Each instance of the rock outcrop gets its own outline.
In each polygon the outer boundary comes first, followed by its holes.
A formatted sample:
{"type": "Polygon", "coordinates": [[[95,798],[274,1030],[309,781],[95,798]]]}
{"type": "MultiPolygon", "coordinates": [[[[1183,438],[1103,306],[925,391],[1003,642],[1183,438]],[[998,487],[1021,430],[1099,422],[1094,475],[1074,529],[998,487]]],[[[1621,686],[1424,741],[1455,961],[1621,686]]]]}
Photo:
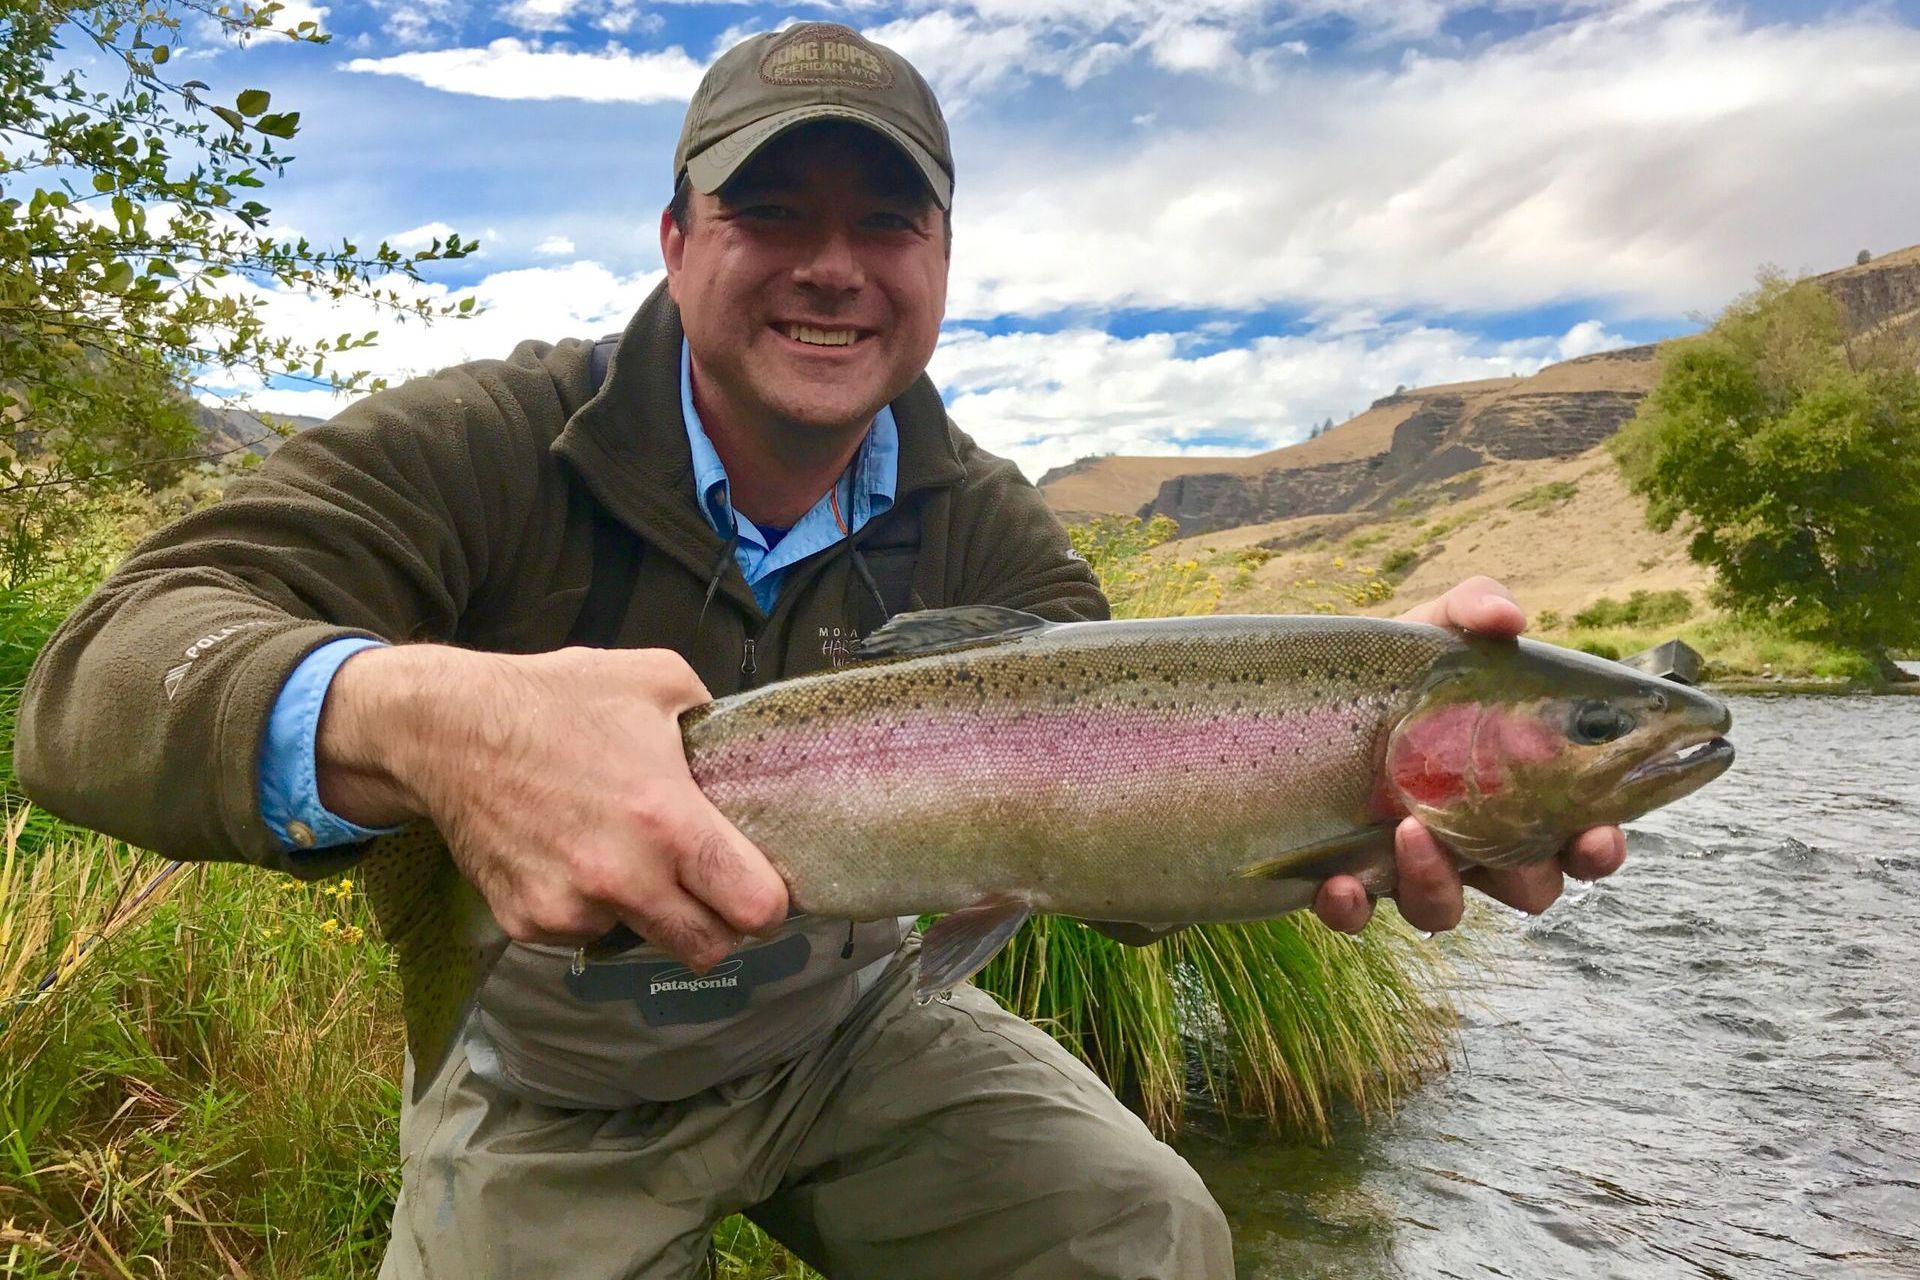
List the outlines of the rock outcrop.
{"type": "Polygon", "coordinates": [[[1397,392],[1374,403],[1354,424],[1371,416],[1395,418],[1381,448],[1364,456],[1320,463],[1296,462],[1281,449],[1261,469],[1184,473],[1167,478],[1137,514],[1170,516],[1189,534],[1301,516],[1378,509],[1414,491],[1454,478],[1492,460],[1564,457],[1581,453],[1620,429],[1653,382],[1652,346],[1565,361],[1528,378],[1397,392]]]}

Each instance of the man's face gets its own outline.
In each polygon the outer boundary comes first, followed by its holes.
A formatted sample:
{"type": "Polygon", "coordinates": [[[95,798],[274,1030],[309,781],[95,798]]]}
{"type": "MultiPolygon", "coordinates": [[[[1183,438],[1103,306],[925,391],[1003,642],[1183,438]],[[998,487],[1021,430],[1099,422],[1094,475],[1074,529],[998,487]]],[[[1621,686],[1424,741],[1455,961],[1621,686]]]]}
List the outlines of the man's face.
{"type": "Polygon", "coordinates": [[[660,228],[670,292],[680,309],[705,413],[718,411],[743,429],[771,422],[804,426],[864,428],[879,408],[900,394],[927,367],[944,313],[947,263],[941,211],[927,198],[903,156],[859,126],[802,126],[770,144],[715,195],[691,192],[690,218],[684,233],[664,214],[660,228]]]}

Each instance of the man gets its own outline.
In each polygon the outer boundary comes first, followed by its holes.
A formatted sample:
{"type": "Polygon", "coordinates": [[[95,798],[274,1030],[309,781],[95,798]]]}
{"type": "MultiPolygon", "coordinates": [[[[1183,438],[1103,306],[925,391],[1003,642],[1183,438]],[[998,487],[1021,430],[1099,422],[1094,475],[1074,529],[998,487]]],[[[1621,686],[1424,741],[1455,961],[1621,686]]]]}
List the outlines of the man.
{"type": "MultiPolygon", "coordinates": [[[[52,809],[172,855],[247,859],[309,876],[335,873],[378,830],[423,817],[437,825],[515,943],[486,987],[461,1049],[401,1119],[405,1176],[383,1276],[686,1277],[698,1267],[714,1220],[744,1210],[831,1276],[1227,1277],[1232,1269],[1224,1220],[1196,1176],[1060,1047],[971,988],[926,1008],[910,1001],[911,923],[789,919],[785,884],[689,779],[676,716],[714,695],[831,665],[843,641],[903,609],[990,602],[1065,620],[1104,617],[1098,587],[1031,486],[952,427],[924,373],[944,314],[953,166],[932,92],[904,59],[840,26],[809,24],[744,42],[717,62],[690,104],[660,237],[668,277],[598,367],[594,343],[534,344],[372,397],[286,445],[254,478],[144,544],[58,634],[29,682],[19,774],[52,809]],[[621,924],[648,943],[576,972],[573,949],[621,924]]],[[[1412,821],[1399,846],[1402,912],[1423,928],[1450,928],[1461,912],[1461,876],[1412,821]]],[[[1415,612],[1426,619],[1511,634],[1521,616],[1497,586],[1480,579],[1415,612]]],[[[1476,881],[1512,903],[1539,910],[1560,891],[1553,865],[1476,881]]],[[[1355,880],[1324,888],[1316,909],[1335,927],[1359,929],[1371,908],[1355,880]]],[[[1566,855],[1578,875],[1608,874],[1623,856],[1617,831],[1599,830],[1566,855]]]]}

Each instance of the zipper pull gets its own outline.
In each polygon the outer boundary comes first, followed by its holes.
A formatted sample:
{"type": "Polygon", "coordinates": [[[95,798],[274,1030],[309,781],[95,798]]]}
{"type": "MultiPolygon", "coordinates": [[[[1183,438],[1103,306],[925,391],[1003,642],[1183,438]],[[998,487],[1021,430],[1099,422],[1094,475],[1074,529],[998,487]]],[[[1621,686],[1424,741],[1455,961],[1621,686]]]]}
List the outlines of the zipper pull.
{"type": "Polygon", "coordinates": [[[748,638],[744,641],[743,658],[741,669],[742,673],[750,676],[756,673],[757,669],[755,657],[755,639],[748,638]]]}

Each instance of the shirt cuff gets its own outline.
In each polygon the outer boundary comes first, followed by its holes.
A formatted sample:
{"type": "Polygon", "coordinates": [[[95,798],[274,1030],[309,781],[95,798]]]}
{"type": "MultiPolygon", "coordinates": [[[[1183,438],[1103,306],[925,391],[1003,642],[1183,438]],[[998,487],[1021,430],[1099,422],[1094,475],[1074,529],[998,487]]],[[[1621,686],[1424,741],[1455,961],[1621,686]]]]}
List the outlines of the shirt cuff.
{"type": "Polygon", "coordinates": [[[340,817],[324,807],[318,795],[316,753],[317,728],[327,691],[340,666],[351,656],[368,648],[386,647],[377,641],[355,636],[328,642],[309,653],[288,677],[270,713],[259,779],[259,796],[262,819],[288,852],[298,853],[364,841],[400,828],[365,828],[340,817]]]}

